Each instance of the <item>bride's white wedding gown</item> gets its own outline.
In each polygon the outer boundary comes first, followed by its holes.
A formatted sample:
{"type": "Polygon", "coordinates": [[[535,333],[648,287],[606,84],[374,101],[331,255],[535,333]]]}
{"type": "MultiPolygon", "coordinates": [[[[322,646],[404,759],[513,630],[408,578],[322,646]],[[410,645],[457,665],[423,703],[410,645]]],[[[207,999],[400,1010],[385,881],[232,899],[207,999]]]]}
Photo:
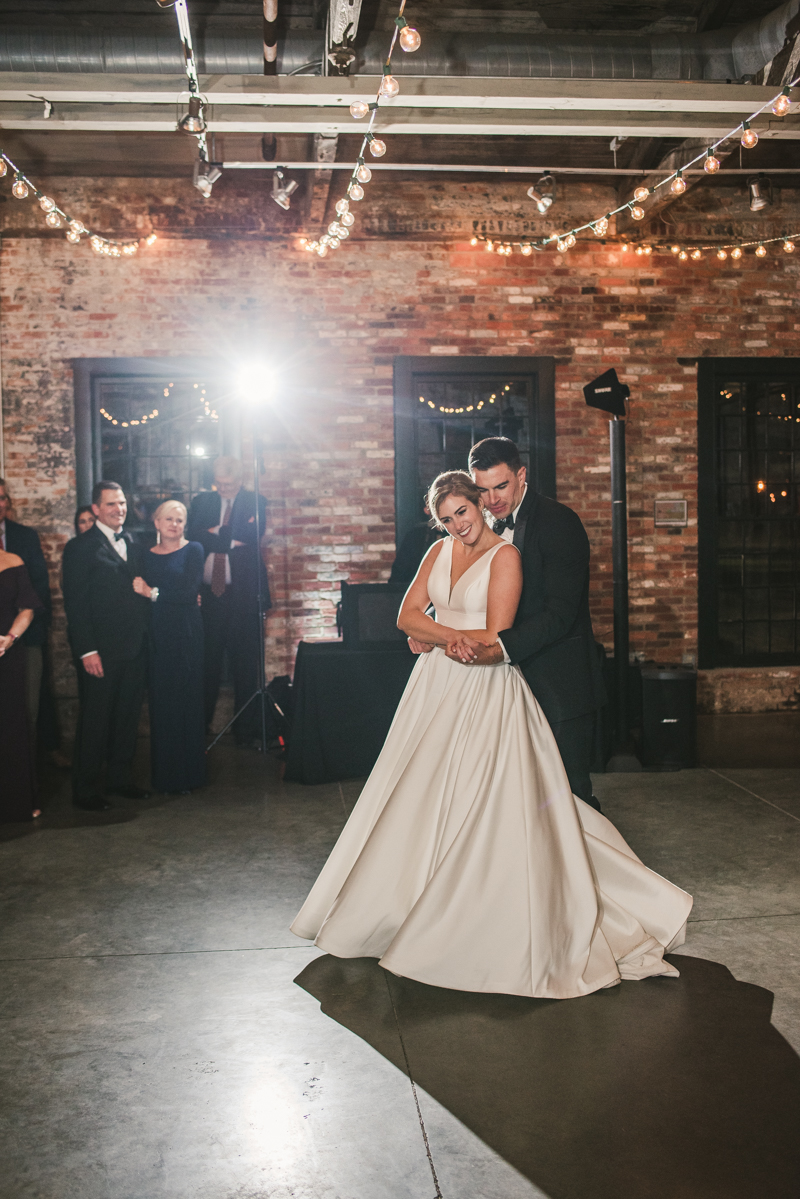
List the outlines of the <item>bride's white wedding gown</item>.
{"type": "MultiPolygon", "coordinates": [[[[450,989],[551,998],[577,997],[626,979],[678,974],[662,955],[683,942],[692,897],[646,867],[605,817],[573,795],[550,728],[519,670],[513,666],[465,667],[437,648],[417,660],[376,764],[337,843],[291,929],[337,957],[376,957],[392,973],[450,989]]],[[[453,540],[447,537],[431,571],[428,591],[440,622],[452,628],[484,628],[490,567],[499,545],[486,553],[449,590],[453,540]]]]}

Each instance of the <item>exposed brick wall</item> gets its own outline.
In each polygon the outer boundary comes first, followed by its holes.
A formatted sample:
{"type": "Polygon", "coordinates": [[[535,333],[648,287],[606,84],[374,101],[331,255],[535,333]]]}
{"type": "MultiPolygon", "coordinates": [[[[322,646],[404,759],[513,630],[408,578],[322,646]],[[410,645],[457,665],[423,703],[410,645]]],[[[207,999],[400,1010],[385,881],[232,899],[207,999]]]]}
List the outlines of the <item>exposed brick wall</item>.
{"type": "MultiPolygon", "coordinates": [[[[696,367],[677,360],[702,356],[800,354],[797,287],[800,262],[776,252],[721,267],[711,259],[684,267],[670,257],[639,258],[616,247],[584,242],[569,253],[502,258],[432,230],[395,237],[380,231],[394,203],[408,224],[426,189],[416,184],[412,197],[376,191],[369,238],[354,239],[324,263],[298,251],[295,240],[254,218],[240,198],[234,208],[241,225],[197,239],[197,224],[213,223],[186,183],[103,180],[108,229],[145,231],[151,212],[166,236],[132,260],[109,261],[57,238],[30,237],[22,225],[2,242],[0,314],[7,475],[17,498],[17,517],[42,529],[56,584],[58,557],[71,528],[74,499],[71,357],[217,355],[235,366],[255,353],[274,359],[283,372],[278,419],[269,422],[270,447],[266,455],[271,577],[276,606],[269,620],[270,674],[289,669],[298,638],[331,636],[340,580],[385,578],[394,553],[392,367],[395,354],[551,355],[556,359],[558,496],[583,518],[593,545],[593,607],[597,634],[611,644],[608,429],[602,415],[585,409],[581,388],[595,374],[613,365],[633,391],[633,414],[628,437],[631,553],[632,650],[663,661],[689,660],[696,650],[696,367]],[[653,528],[654,498],[687,498],[690,526],[676,533],[653,528]],[[168,204],[162,190],[185,189],[168,204]]],[[[491,203],[493,185],[436,185],[436,210],[462,214],[451,223],[471,227],[491,203]]],[[[607,204],[608,193],[581,188],[570,203],[590,216],[607,204]]],[[[92,202],[89,183],[61,180],[56,194],[72,189],[86,207],[92,202]]],[[[61,652],[61,688],[70,691],[70,672],[61,652]]],[[[496,195],[498,212],[508,205],[505,183],[496,195]]]]}

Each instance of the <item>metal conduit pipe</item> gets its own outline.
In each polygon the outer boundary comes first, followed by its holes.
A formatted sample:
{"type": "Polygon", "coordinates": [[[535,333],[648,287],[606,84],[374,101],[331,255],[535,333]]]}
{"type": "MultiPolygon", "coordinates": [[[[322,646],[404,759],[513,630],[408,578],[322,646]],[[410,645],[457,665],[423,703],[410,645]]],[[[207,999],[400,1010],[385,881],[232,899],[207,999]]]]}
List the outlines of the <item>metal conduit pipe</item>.
{"type": "MultiPolygon", "coordinates": [[[[734,28],[691,35],[591,35],[566,33],[524,34],[425,34],[421,49],[412,56],[396,55],[392,63],[395,74],[423,76],[633,79],[739,81],[760,71],[786,44],[789,25],[800,9],[800,0],[789,0],[762,19],[734,28]]],[[[179,74],[183,67],[178,41],[167,35],[87,33],[29,27],[0,29],[0,70],[20,72],[162,74],[179,74]]],[[[195,47],[199,71],[204,74],[263,74],[262,38],[211,35],[198,39],[195,47]]],[[[277,74],[288,74],[321,60],[325,52],[324,34],[294,34],[277,45],[277,74]]],[[[386,49],[386,34],[371,32],[357,49],[352,73],[381,74],[386,49]]]]}

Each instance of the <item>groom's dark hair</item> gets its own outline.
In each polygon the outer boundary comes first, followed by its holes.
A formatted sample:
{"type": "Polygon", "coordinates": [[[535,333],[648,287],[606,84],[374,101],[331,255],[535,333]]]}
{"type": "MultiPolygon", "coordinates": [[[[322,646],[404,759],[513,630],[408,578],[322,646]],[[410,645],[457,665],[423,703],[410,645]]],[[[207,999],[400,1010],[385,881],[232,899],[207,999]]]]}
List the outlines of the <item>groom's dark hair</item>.
{"type": "Polygon", "coordinates": [[[475,444],[470,451],[468,461],[469,471],[484,471],[505,463],[514,472],[519,471],[523,466],[517,446],[511,439],[499,436],[486,438],[475,444]]]}

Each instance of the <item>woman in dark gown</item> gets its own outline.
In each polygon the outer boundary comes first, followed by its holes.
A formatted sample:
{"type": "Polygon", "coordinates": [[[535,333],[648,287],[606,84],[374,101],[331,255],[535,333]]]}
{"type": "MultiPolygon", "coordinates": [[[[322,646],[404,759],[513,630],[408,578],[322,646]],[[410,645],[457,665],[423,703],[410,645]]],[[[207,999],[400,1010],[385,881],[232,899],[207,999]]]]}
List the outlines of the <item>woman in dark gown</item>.
{"type": "Polygon", "coordinates": [[[19,644],[19,639],[30,624],[35,610],[43,607],[34,591],[22,559],[0,549],[0,823],[28,821],[37,815],[34,752],[26,701],[26,664],[24,647],[19,644]]]}
{"type": "Polygon", "coordinates": [[[205,784],[205,731],[203,693],[203,629],[198,600],[204,565],[204,550],[198,542],[186,542],[183,535],[187,515],[185,506],[177,501],[167,501],[156,510],[153,519],[160,539],[147,555],[144,576],[134,579],[134,590],[153,600],[150,625],[149,682],[152,784],[155,790],[165,792],[187,792],[205,784]]]}

